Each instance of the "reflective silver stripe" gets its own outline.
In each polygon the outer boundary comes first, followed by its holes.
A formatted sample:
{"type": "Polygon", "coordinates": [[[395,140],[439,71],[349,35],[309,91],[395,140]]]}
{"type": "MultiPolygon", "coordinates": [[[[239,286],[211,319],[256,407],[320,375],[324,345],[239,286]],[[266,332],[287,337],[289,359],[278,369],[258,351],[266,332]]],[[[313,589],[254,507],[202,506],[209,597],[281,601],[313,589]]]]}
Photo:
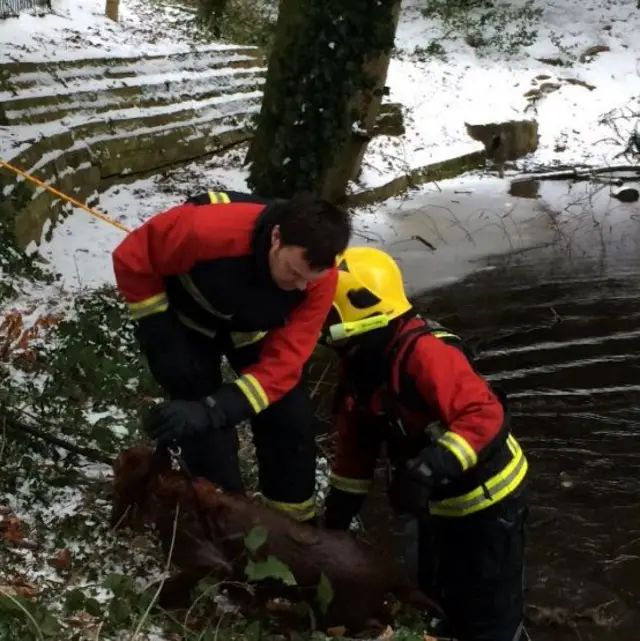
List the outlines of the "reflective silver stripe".
{"type": "Polygon", "coordinates": [[[257,342],[263,338],[267,335],[267,331],[258,331],[254,332],[231,332],[231,339],[233,343],[236,348],[240,348],[257,342]]]}
{"type": "Polygon", "coordinates": [[[216,334],[216,331],[203,327],[199,325],[186,316],[180,312],[177,312],[178,319],[186,326],[198,332],[211,338],[215,338],[216,334]]]}
{"type": "Polygon", "coordinates": [[[451,431],[447,431],[437,439],[437,442],[450,451],[455,455],[461,466],[464,471],[476,465],[477,461],[477,454],[466,440],[460,435],[451,431]]]}
{"type": "Polygon", "coordinates": [[[191,296],[201,307],[214,316],[219,319],[226,320],[230,320],[233,315],[231,314],[224,314],[215,309],[196,286],[191,278],[188,274],[183,274],[178,277],[182,285],[191,296]]]}

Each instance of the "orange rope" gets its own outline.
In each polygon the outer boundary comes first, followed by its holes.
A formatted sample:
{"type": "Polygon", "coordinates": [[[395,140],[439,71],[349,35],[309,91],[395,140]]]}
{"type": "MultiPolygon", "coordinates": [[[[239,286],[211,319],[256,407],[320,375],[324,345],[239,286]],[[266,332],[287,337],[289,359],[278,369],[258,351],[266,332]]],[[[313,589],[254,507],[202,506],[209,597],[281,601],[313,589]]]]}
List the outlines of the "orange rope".
{"type": "Polygon", "coordinates": [[[0,159],[0,165],[27,180],[47,190],[63,200],[72,204],[76,207],[82,209],[89,214],[127,233],[131,231],[130,229],[109,217],[93,209],[36,178],[12,165],[0,159]]]}

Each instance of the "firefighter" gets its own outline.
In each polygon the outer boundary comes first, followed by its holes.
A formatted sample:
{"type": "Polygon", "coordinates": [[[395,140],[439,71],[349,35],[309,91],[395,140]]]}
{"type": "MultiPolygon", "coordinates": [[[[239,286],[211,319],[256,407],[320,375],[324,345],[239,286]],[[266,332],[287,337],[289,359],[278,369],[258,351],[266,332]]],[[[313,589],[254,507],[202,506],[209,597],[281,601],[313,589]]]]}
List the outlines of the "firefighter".
{"type": "Polygon", "coordinates": [[[424,592],[441,603],[458,641],[517,641],[522,635],[524,529],[527,512],[526,488],[527,461],[511,429],[505,395],[492,388],[475,369],[464,342],[438,324],[420,317],[405,296],[399,267],[387,253],[371,247],[350,247],[339,259],[339,280],[334,304],[326,322],[324,337],[338,353],[341,373],[336,409],[337,419],[336,449],[324,517],[325,528],[347,529],[361,508],[370,487],[381,449],[384,444],[389,477],[388,493],[396,513],[413,515],[418,525],[418,581],[424,592]]]}
{"type": "Polygon", "coordinates": [[[179,444],[187,470],[233,492],[244,492],[238,454],[237,424],[249,418],[258,462],[260,487],[265,502],[303,522],[315,518],[315,448],[310,401],[304,384],[303,369],[313,350],[334,296],[337,281],[336,256],[347,247],[351,231],[348,213],[332,204],[301,195],[286,201],[269,201],[238,192],[209,192],[154,216],[129,234],[112,253],[117,285],[136,323],[136,337],[154,377],[170,398],[152,408],[143,421],[143,430],[161,445],[179,444]],[[220,367],[224,355],[238,377],[223,384],[220,367]]]}

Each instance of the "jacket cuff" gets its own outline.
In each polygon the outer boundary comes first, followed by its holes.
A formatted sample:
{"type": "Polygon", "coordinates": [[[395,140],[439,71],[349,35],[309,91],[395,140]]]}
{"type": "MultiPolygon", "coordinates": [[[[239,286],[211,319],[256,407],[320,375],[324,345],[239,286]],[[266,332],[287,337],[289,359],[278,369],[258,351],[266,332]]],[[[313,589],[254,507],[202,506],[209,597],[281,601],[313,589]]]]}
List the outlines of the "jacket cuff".
{"type": "Polygon", "coordinates": [[[225,415],[227,427],[231,427],[255,415],[252,406],[247,398],[235,383],[223,384],[212,396],[216,403],[225,415]]]}
{"type": "Polygon", "coordinates": [[[269,399],[261,384],[256,377],[250,374],[244,374],[237,378],[232,384],[236,389],[244,398],[245,402],[249,404],[251,415],[257,414],[266,409],[270,404],[269,399]]]}

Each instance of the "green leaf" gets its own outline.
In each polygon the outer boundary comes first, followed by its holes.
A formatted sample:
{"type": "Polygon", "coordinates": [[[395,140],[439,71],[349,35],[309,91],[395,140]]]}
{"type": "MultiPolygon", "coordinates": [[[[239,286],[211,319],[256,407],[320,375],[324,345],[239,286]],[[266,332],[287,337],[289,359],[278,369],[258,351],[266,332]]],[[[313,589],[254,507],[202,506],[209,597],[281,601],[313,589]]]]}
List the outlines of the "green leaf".
{"type": "Polygon", "coordinates": [[[296,580],[288,567],[274,556],[269,556],[263,561],[257,562],[249,560],[245,569],[245,573],[249,580],[257,581],[269,578],[279,579],[287,585],[292,586],[297,584],[296,580]]]}
{"type": "Polygon", "coordinates": [[[40,631],[43,636],[53,638],[59,638],[61,627],[59,623],[49,611],[44,610],[38,618],[37,623],[40,631]]]}
{"type": "Polygon", "coordinates": [[[320,580],[317,588],[317,592],[316,596],[321,610],[323,614],[326,614],[329,607],[334,597],[334,593],[330,582],[325,573],[321,573],[320,580]]]}
{"type": "Polygon", "coordinates": [[[256,620],[251,623],[245,628],[243,636],[246,641],[258,641],[261,636],[261,627],[260,622],[256,620]]]}
{"type": "Polygon", "coordinates": [[[84,610],[85,608],[86,597],[84,592],[79,589],[73,589],[65,593],[64,606],[64,612],[67,614],[72,614],[76,612],[84,610]]]}
{"type": "Polygon", "coordinates": [[[256,526],[246,535],[244,542],[247,549],[254,553],[266,542],[268,534],[267,528],[263,526],[256,526]]]}
{"type": "Polygon", "coordinates": [[[134,582],[133,578],[127,575],[116,573],[112,573],[106,577],[103,583],[104,587],[110,590],[116,596],[123,596],[133,591],[134,586],[134,582]]]}
{"type": "Polygon", "coordinates": [[[220,583],[218,580],[207,577],[202,579],[196,584],[195,593],[198,600],[206,599],[204,600],[214,601],[219,592],[220,583]]]}

